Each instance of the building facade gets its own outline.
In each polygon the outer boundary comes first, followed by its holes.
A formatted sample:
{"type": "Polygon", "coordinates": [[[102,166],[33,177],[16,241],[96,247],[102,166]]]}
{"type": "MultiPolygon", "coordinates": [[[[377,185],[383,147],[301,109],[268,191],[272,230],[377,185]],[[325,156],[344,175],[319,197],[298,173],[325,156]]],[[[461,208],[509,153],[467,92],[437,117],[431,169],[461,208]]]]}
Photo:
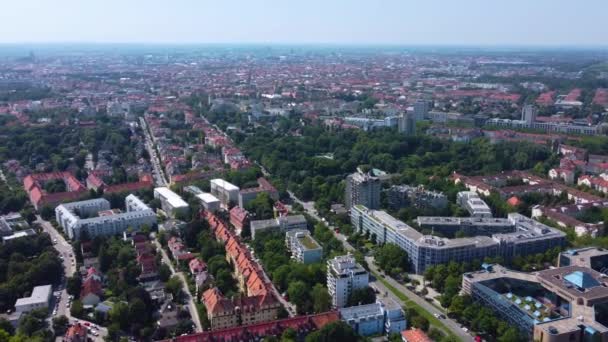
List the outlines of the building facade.
{"type": "Polygon", "coordinates": [[[318,262],[323,258],[323,248],[311,236],[310,232],[307,230],[296,229],[286,232],[286,244],[290,250],[293,258],[299,262],[306,264],[318,262]]]}
{"type": "Polygon", "coordinates": [[[338,256],[328,261],[327,266],[327,285],[328,291],[332,298],[332,306],[336,308],[341,308],[347,305],[350,296],[353,290],[364,288],[368,286],[369,278],[369,274],[362,266],[357,263],[352,255],[338,256]]]}
{"type": "Polygon", "coordinates": [[[170,217],[174,218],[177,216],[186,216],[189,211],[189,205],[179,195],[172,191],[168,188],[164,187],[154,188],[154,198],[159,199],[161,203],[161,207],[164,212],[170,217]]]}
{"type": "Polygon", "coordinates": [[[510,213],[507,219],[497,219],[437,217],[423,217],[425,222],[449,222],[452,230],[469,229],[476,231],[483,228],[476,228],[475,224],[480,223],[488,234],[462,238],[446,238],[430,235],[425,235],[403,222],[382,211],[368,209],[363,206],[355,206],[351,211],[351,222],[356,230],[363,233],[367,232],[374,237],[379,244],[390,243],[395,244],[407,252],[413,269],[416,273],[421,274],[428,267],[432,265],[447,263],[451,261],[460,262],[470,262],[474,260],[482,260],[486,257],[500,256],[507,259],[517,255],[526,255],[544,252],[548,249],[565,244],[565,233],[540,223],[517,213],[510,213]],[[497,228],[494,232],[493,226],[497,228]],[[459,227],[462,222],[463,226],[459,227]]]}
{"type": "Polygon", "coordinates": [[[157,222],[156,214],[144,203],[138,198],[132,194],[126,197],[125,202],[126,212],[122,212],[118,210],[111,210],[109,202],[103,198],[62,204],[55,209],[56,219],[59,224],[70,239],[80,239],[81,234],[86,231],[87,235],[91,238],[98,236],[103,236],[120,234],[130,229],[137,231],[143,226],[154,227],[157,222]]]}
{"type": "Polygon", "coordinates": [[[372,209],[378,209],[380,206],[380,202],[381,182],[379,178],[375,177],[368,173],[363,173],[360,169],[356,172],[346,177],[345,194],[345,205],[347,209],[351,209],[352,206],[360,204],[372,209]]]}

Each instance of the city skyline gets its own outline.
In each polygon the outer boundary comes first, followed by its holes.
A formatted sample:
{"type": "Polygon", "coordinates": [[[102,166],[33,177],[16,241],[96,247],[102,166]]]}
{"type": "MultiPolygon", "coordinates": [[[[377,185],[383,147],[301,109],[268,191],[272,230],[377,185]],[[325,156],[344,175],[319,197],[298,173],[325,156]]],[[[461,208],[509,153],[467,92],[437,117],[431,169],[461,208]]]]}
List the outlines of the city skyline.
{"type": "Polygon", "coordinates": [[[285,3],[274,0],[250,2],[234,0],[217,3],[182,0],[170,5],[161,1],[132,1],[124,4],[116,0],[82,2],[74,0],[61,0],[51,3],[39,0],[26,0],[5,4],[0,17],[0,43],[103,43],[184,44],[315,44],[366,45],[545,46],[608,46],[608,29],[602,23],[601,14],[608,10],[608,3],[596,0],[588,1],[585,6],[596,10],[573,11],[565,1],[536,1],[532,3],[521,0],[489,5],[479,0],[450,3],[434,0],[425,2],[388,0],[370,4],[360,0],[348,1],[341,0],[328,3],[315,0],[304,3],[285,3]]]}

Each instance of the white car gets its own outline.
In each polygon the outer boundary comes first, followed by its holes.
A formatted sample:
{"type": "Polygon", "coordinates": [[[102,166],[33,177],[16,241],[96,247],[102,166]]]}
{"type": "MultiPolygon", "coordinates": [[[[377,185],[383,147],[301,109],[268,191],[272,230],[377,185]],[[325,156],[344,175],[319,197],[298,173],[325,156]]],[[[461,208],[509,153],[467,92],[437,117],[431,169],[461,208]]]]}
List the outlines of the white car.
{"type": "Polygon", "coordinates": [[[464,327],[462,327],[462,329],[464,332],[468,332],[469,331],[468,328],[464,327]]]}

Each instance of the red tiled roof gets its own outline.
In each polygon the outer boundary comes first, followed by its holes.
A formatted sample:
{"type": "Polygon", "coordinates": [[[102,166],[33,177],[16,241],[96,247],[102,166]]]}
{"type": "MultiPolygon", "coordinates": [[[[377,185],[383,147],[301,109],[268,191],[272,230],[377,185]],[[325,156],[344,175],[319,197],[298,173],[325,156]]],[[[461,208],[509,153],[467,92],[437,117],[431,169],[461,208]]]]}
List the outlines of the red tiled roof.
{"type": "Polygon", "coordinates": [[[281,335],[282,332],[288,328],[296,330],[317,330],[328,324],[339,320],[339,316],[336,310],[315,315],[301,316],[250,325],[192,334],[192,335],[176,337],[170,340],[165,340],[165,342],[201,342],[224,341],[245,341],[254,340],[260,337],[272,335],[276,336],[281,335]]]}
{"type": "Polygon", "coordinates": [[[408,330],[402,331],[402,337],[405,341],[410,342],[433,342],[433,340],[428,337],[425,332],[419,329],[412,329],[408,330]]]}
{"type": "Polygon", "coordinates": [[[82,299],[83,298],[89,294],[94,294],[100,297],[103,293],[103,287],[101,282],[97,280],[93,277],[89,278],[83,283],[80,295],[82,299]]]}

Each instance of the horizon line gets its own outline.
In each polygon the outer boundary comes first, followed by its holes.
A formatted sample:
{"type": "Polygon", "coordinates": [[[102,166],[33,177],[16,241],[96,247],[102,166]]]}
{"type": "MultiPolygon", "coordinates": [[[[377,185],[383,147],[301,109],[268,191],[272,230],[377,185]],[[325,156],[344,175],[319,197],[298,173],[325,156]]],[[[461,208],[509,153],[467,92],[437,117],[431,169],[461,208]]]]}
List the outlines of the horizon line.
{"type": "Polygon", "coordinates": [[[185,41],[179,42],[157,41],[99,41],[71,40],[61,41],[0,41],[0,45],[15,45],[19,46],[28,45],[124,45],[187,46],[191,46],[195,45],[204,46],[222,45],[227,46],[320,46],[373,47],[455,47],[478,48],[552,48],[557,49],[580,48],[595,48],[608,49],[608,43],[600,44],[555,43],[447,43],[399,43],[377,42],[281,42],[277,41],[273,42],[209,42],[185,41]]]}

